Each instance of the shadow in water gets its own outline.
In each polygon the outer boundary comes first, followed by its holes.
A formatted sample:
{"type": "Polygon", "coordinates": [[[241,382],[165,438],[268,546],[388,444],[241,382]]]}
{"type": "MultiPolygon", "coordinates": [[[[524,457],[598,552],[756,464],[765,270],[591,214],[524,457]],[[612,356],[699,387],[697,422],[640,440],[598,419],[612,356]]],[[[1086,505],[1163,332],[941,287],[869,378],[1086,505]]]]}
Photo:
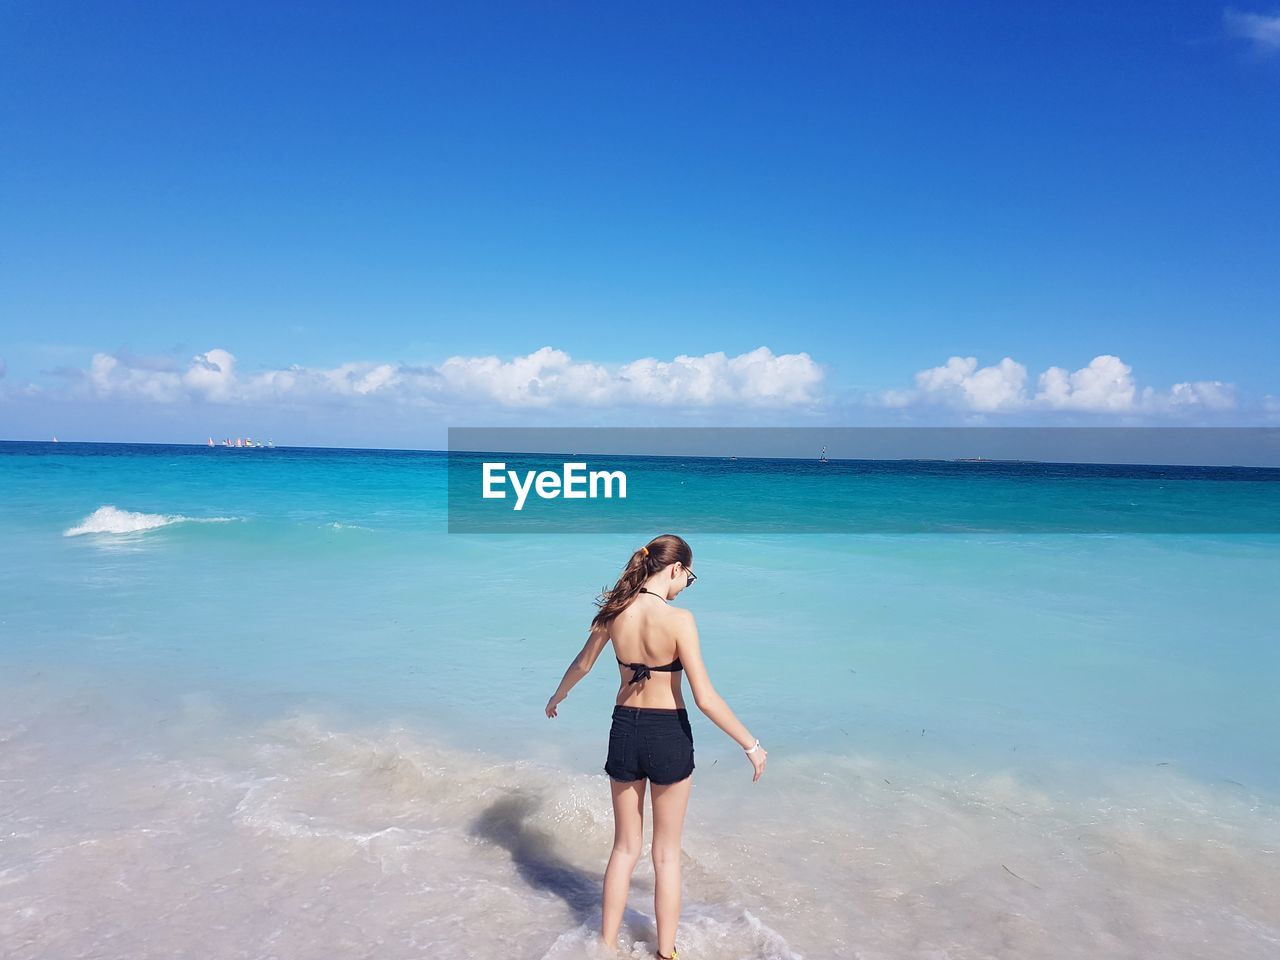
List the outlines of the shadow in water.
{"type": "MultiPolygon", "coordinates": [[[[599,927],[604,876],[577,868],[556,852],[554,839],[546,832],[531,826],[525,822],[543,801],[539,798],[517,790],[489,805],[472,824],[470,833],[509,851],[520,877],[532,888],[547,891],[563,899],[579,924],[599,927]]],[[[652,919],[627,907],[623,920],[636,937],[655,937],[656,931],[652,919]]]]}

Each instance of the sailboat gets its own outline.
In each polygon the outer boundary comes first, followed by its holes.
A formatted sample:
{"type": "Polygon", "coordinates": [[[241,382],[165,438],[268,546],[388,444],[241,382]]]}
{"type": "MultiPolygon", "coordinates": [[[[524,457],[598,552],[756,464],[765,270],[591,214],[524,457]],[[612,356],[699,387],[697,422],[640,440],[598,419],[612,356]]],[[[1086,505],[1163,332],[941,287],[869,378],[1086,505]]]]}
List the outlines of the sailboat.
{"type": "Polygon", "coordinates": [[[825,444],[822,448],[819,460],[817,461],[820,463],[827,463],[829,462],[826,455],[826,447],[825,444]]]}

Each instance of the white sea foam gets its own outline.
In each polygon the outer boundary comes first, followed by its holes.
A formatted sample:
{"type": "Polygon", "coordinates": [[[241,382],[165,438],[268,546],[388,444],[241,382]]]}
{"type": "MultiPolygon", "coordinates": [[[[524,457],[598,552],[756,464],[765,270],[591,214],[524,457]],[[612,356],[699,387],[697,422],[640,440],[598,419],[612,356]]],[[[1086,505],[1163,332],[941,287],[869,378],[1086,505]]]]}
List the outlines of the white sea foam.
{"type": "Polygon", "coordinates": [[[81,523],[66,530],[63,535],[69,537],[90,534],[125,534],[142,532],[182,522],[202,522],[206,523],[229,522],[236,518],[220,517],[200,518],[181,515],[152,514],[123,510],[111,505],[103,505],[85,518],[81,523]]]}
{"type": "MultiPolygon", "coordinates": [[[[275,956],[365,956],[395,960],[442,951],[470,957],[542,956],[551,960],[594,957],[602,870],[614,837],[606,778],[457,749],[402,725],[354,729],[312,710],[247,728],[209,697],[122,710],[109,691],[53,699],[7,689],[0,699],[0,726],[28,717],[0,757],[0,779],[11,786],[10,823],[0,884],[0,942],[19,945],[14,957],[105,954],[143,958],[188,954],[196,943],[211,960],[257,954],[268,941],[275,956]]],[[[1276,810],[1256,797],[1186,780],[1165,768],[1085,785],[1078,794],[1051,793],[1006,774],[958,781],[872,757],[848,763],[814,755],[777,764],[768,782],[722,795],[705,785],[694,793],[683,843],[684,898],[677,947],[707,960],[929,957],[1067,958],[1153,956],[1212,960],[1265,955],[1276,943],[1280,898],[1276,810]]],[[[653,955],[652,868],[645,845],[621,931],[623,958],[653,955]]]]}

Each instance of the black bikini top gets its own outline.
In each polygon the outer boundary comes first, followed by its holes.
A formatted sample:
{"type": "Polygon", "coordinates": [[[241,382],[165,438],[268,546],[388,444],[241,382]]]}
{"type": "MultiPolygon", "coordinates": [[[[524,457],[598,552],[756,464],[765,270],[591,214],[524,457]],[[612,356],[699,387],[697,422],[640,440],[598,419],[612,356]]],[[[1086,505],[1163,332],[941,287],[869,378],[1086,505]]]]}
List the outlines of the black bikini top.
{"type": "MultiPolygon", "coordinates": [[[[675,672],[683,670],[679,655],[671,663],[660,666],[651,666],[641,663],[627,663],[616,657],[618,663],[633,670],[633,676],[628,685],[642,681],[648,678],[652,671],[665,672],[675,672]]],[[[641,586],[639,592],[648,593],[655,596],[659,596],[641,586]]]]}

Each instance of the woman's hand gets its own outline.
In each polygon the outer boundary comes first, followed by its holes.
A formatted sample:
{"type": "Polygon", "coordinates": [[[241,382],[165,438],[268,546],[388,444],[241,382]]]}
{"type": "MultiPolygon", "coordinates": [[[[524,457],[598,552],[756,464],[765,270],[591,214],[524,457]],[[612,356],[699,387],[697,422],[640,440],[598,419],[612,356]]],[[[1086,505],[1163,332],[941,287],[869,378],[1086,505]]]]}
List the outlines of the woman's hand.
{"type": "Polygon", "coordinates": [[[566,698],[561,695],[553,695],[546,705],[545,711],[547,718],[553,718],[557,716],[557,705],[566,698]]]}
{"type": "Polygon", "coordinates": [[[764,772],[767,755],[767,753],[763,746],[758,746],[753,753],[746,753],[747,758],[750,760],[754,768],[753,782],[758,781],[764,772]]]}

